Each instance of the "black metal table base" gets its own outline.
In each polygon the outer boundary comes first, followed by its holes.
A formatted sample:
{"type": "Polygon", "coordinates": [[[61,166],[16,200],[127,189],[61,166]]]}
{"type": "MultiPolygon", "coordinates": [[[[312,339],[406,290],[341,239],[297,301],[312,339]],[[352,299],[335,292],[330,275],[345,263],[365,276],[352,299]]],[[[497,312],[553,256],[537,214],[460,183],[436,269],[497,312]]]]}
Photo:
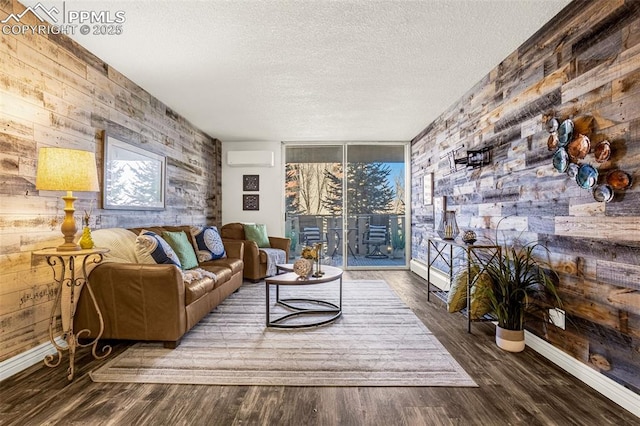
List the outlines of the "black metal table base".
{"type": "Polygon", "coordinates": [[[339,304],[335,304],[330,302],[316,299],[296,298],[280,299],[280,290],[279,285],[275,284],[276,288],[276,304],[293,311],[275,319],[271,320],[271,306],[269,284],[266,285],[266,311],[267,327],[294,329],[315,327],[324,325],[332,322],[339,318],[342,314],[342,279],[340,276],[339,281],[339,304]],[[322,319],[318,321],[298,323],[286,323],[290,319],[307,316],[319,316],[321,315],[331,315],[330,317],[322,319]],[[296,306],[292,304],[301,304],[316,305],[319,307],[326,307],[329,309],[324,309],[296,306]]]}
{"type": "Polygon", "coordinates": [[[295,312],[290,313],[271,321],[268,325],[269,327],[284,328],[303,328],[314,327],[324,325],[334,321],[341,316],[342,312],[341,307],[335,304],[326,301],[311,299],[285,299],[277,301],[278,304],[294,311],[295,312]],[[332,316],[321,321],[295,324],[285,324],[284,322],[290,319],[306,315],[324,315],[326,314],[333,314],[332,316]],[[316,304],[322,306],[326,306],[333,309],[316,309],[302,308],[291,305],[288,303],[301,303],[316,304]]]}

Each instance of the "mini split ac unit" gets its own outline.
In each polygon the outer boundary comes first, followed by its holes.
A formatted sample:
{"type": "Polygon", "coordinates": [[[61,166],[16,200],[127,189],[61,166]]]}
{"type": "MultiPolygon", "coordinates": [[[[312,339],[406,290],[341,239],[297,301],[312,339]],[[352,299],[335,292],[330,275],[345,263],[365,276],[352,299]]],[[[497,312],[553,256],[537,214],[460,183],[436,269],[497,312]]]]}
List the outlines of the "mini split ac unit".
{"type": "Polygon", "coordinates": [[[227,151],[227,165],[234,167],[238,167],[242,166],[245,167],[249,166],[260,167],[274,167],[274,152],[270,151],[227,151]]]}

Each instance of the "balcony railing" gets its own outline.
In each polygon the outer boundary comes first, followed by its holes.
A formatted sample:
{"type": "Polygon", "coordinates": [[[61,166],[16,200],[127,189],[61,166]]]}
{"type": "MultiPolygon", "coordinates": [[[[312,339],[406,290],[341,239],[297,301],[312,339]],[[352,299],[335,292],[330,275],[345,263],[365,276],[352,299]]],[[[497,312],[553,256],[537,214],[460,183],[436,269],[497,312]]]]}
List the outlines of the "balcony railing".
{"type": "Polygon", "coordinates": [[[328,215],[293,215],[288,217],[286,221],[286,235],[292,239],[291,253],[293,258],[299,257],[302,248],[307,244],[311,244],[319,240],[322,241],[322,257],[325,264],[342,265],[342,242],[346,235],[348,243],[347,247],[348,263],[353,266],[359,265],[374,266],[390,265],[401,266],[405,264],[404,255],[405,216],[394,214],[365,214],[349,216],[347,220],[347,226],[346,233],[343,227],[342,216],[328,215]],[[369,228],[369,224],[386,227],[386,239],[383,244],[376,244],[383,255],[376,258],[370,257],[374,249],[371,243],[367,244],[367,235],[369,228]],[[313,228],[318,228],[319,234],[309,231],[313,228]]]}

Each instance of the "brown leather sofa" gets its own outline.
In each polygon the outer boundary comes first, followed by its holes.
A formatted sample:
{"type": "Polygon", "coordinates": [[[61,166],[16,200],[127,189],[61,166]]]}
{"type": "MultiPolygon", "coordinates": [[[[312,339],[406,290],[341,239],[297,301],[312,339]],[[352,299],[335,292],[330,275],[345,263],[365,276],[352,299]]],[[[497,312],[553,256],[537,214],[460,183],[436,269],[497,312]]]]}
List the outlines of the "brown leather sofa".
{"type": "MultiPolygon", "coordinates": [[[[259,281],[267,276],[267,256],[265,252],[261,250],[255,242],[250,240],[246,240],[243,223],[227,223],[220,230],[220,234],[224,242],[235,241],[240,241],[244,243],[244,278],[254,282],[259,281]]],[[[286,255],[286,261],[289,261],[290,238],[278,237],[269,236],[269,241],[272,248],[277,248],[285,251],[286,255]]]]}
{"type": "MultiPolygon", "coordinates": [[[[243,281],[243,259],[244,246],[241,241],[225,241],[224,246],[228,257],[199,263],[198,267],[215,274],[215,279],[206,276],[188,282],[184,281],[180,269],[174,265],[111,262],[108,257],[90,272],[89,280],[104,320],[103,339],[117,339],[147,341],[162,341],[167,348],[177,348],[182,336],[228,296],[240,287],[243,281]]],[[[90,335],[82,333],[81,338],[95,337],[99,330],[99,321],[88,291],[82,291],[77,306],[74,322],[74,330],[90,329],[90,335]]],[[[161,236],[163,231],[185,231],[191,240],[190,226],[145,227],[161,236]]],[[[129,229],[136,237],[143,228],[129,229]]]]}

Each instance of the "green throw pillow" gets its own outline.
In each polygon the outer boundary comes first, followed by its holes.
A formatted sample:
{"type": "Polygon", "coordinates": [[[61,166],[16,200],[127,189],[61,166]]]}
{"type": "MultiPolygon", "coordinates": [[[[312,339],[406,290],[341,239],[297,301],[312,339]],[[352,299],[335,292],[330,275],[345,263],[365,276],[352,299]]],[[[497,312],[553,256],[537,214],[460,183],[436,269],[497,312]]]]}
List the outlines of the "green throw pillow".
{"type": "Polygon", "coordinates": [[[164,231],[162,236],[175,252],[181,263],[182,269],[186,270],[196,268],[198,265],[198,261],[192,244],[184,231],[174,232],[168,232],[164,231]]]}
{"type": "Polygon", "coordinates": [[[265,224],[243,224],[246,239],[253,241],[261,248],[267,248],[271,247],[269,241],[265,224]]]}

